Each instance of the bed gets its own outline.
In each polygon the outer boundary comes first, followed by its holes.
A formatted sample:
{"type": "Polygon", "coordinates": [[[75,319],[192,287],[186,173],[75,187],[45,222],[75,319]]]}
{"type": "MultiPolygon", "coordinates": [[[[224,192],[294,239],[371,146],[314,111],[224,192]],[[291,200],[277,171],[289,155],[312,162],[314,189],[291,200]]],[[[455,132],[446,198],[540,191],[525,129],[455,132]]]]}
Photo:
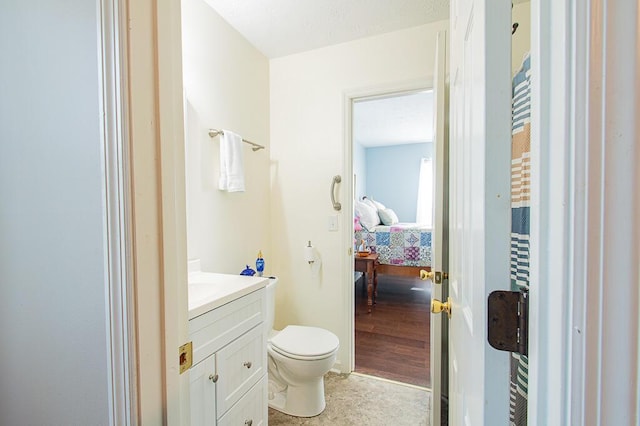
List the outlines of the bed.
{"type": "Polygon", "coordinates": [[[384,274],[410,276],[418,277],[420,269],[431,270],[431,260],[432,230],[419,224],[411,223],[396,223],[390,226],[382,225],[377,225],[369,228],[355,231],[354,238],[357,245],[363,240],[366,247],[370,248],[373,253],[378,253],[380,263],[377,269],[377,273],[384,274]]]}

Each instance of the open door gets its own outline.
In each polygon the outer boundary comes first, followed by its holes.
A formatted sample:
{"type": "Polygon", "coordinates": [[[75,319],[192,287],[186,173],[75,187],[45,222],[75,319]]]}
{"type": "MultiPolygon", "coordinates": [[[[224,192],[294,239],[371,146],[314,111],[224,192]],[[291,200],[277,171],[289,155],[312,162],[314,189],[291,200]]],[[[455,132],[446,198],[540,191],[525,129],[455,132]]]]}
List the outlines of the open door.
{"type": "Polygon", "coordinates": [[[451,314],[449,329],[449,425],[490,425],[509,424],[509,354],[492,349],[487,342],[487,297],[493,290],[508,290],[510,285],[509,265],[510,247],[510,139],[511,109],[510,46],[511,2],[490,2],[486,0],[453,0],[451,4],[450,96],[449,187],[449,291],[451,314]]]}
{"type": "MultiPolygon", "coordinates": [[[[433,98],[434,112],[434,155],[433,168],[435,189],[434,194],[434,224],[432,238],[432,274],[430,274],[432,283],[432,304],[445,300],[447,296],[446,281],[441,273],[448,271],[448,139],[447,118],[446,53],[446,30],[438,33],[436,43],[436,54],[434,70],[433,98]]],[[[430,424],[435,425],[446,424],[447,414],[447,391],[448,386],[447,355],[448,319],[446,315],[432,314],[430,325],[431,344],[430,349],[430,364],[432,391],[432,398],[430,424]]]]}

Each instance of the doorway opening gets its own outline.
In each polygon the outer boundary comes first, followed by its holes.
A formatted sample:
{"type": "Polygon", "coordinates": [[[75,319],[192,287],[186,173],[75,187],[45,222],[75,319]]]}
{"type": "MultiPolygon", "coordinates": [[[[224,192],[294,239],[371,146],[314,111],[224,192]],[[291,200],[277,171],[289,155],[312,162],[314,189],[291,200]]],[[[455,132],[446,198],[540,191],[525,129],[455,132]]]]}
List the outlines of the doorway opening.
{"type": "Polygon", "coordinates": [[[420,269],[429,269],[431,260],[431,235],[433,220],[433,174],[431,166],[433,155],[433,90],[422,89],[352,99],[352,130],[351,134],[353,181],[354,219],[354,322],[355,372],[427,388],[431,387],[430,356],[430,318],[431,284],[420,279],[420,269]]]}

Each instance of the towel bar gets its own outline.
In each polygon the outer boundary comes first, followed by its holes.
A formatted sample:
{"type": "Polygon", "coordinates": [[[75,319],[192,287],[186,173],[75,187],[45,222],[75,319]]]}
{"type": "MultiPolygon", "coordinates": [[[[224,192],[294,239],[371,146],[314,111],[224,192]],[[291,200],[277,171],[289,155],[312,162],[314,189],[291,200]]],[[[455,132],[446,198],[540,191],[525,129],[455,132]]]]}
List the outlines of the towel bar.
{"type": "MultiPolygon", "coordinates": [[[[244,139],[242,139],[242,141],[250,145],[252,145],[252,149],[253,151],[257,151],[261,149],[264,149],[265,147],[261,145],[255,143],[244,139]]],[[[210,129],[208,135],[212,138],[224,134],[224,130],[214,129],[210,129]]]]}

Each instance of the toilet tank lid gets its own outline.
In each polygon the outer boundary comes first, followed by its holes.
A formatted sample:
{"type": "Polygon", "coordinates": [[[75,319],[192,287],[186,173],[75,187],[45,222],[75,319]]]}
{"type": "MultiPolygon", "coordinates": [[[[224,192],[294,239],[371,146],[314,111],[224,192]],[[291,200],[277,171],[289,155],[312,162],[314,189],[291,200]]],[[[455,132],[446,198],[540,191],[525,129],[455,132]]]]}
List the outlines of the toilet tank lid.
{"type": "Polygon", "coordinates": [[[271,339],[271,344],[282,351],[294,355],[308,357],[320,356],[331,353],[337,349],[339,345],[339,340],[337,336],[331,332],[322,328],[303,326],[289,325],[271,339]]]}

